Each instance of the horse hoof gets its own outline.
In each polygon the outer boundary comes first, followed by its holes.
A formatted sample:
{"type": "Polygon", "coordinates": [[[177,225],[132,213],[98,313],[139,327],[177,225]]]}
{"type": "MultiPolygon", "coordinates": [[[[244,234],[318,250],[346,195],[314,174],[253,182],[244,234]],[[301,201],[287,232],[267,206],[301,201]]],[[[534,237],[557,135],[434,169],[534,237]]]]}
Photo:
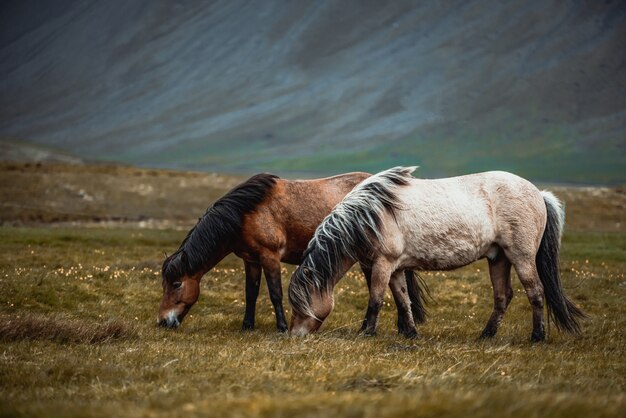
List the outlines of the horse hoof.
{"type": "Polygon", "coordinates": [[[545,341],[545,334],[541,333],[534,333],[531,335],[531,339],[530,339],[532,343],[543,342],[545,341]]]}
{"type": "Polygon", "coordinates": [[[495,331],[485,329],[480,335],[478,339],[481,340],[491,339],[491,338],[495,337],[496,333],[495,331]]]}
{"type": "Polygon", "coordinates": [[[255,326],[254,327],[254,323],[244,322],[242,326],[242,330],[244,331],[253,330],[255,326]]]}
{"type": "Polygon", "coordinates": [[[278,325],[277,327],[277,331],[280,333],[287,333],[288,329],[287,325],[278,325]]]}

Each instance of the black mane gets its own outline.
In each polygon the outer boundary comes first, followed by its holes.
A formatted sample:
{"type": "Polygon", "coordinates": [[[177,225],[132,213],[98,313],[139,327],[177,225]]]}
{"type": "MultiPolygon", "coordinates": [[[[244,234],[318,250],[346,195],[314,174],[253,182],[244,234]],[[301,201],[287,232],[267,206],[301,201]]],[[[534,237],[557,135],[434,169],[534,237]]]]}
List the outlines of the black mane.
{"type": "Polygon", "coordinates": [[[163,279],[171,283],[186,275],[192,275],[204,267],[212,255],[231,243],[233,239],[240,233],[244,215],[253,211],[265,198],[276,183],[277,176],[270,174],[263,173],[254,176],[234,188],[208,208],[195,226],[190,230],[177,251],[168,257],[163,263],[162,270],[163,279]]]}

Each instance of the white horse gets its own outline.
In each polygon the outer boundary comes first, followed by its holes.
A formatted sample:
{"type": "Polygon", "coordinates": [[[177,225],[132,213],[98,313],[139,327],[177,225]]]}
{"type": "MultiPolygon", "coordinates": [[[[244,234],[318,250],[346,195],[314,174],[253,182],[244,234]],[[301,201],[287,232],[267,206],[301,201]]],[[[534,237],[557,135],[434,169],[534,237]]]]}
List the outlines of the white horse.
{"type": "Polygon", "coordinates": [[[432,180],[416,179],[411,174],[416,167],[396,167],[377,174],[365,180],[353,189],[320,224],[310,242],[302,263],[292,276],[289,288],[289,299],[293,312],[290,328],[291,334],[302,335],[317,330],[333,308],[334,302],[332,289],[354,263],[360,262],[372,268],[368,311],[363,329],[366,334],[374,334],[386,287],[390,285],[395,295],[404,295],[401,306],[406,322],[412,326],[411,336],[417,336],[403,279],[403,270],[451,270],[487,257],[494,294],[494,309],[480,337],[494,336],[513,295],[510,272],[513,264],[532,306],[533,329],[531,341],[545,340],[543,313],[544,299],[557,327],[575,334],[581,333],[578,319],[586,316],[563,292],[559,271],[559,251],[564,222],[564,207],[552,193],[539,190],[527,180],[506,172],[489,172],[450,178],[432,180]]]}

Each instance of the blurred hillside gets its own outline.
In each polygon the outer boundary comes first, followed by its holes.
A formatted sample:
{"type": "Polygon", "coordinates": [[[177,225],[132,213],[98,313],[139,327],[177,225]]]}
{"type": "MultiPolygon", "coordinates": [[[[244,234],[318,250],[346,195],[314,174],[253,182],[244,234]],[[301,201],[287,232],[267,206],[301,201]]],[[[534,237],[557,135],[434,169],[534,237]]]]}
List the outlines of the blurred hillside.
{"type": "Polygon", "coordinates": [[[622,1],[529,1],[521,2],[461,1],[419,3],[412,1],[215,1],[42,1],[4,0],[0,7],[0,135],[64,149],[83,158],[121,161],[146,166],[243,173],[262,171],[321,174],[353,170],[375,171],[397,164],[420,164],[422,176],[443,176],[489,169],[505,169],[539,181],[591,183],[623,183],[626,179],[626,3],[622,1]]]}

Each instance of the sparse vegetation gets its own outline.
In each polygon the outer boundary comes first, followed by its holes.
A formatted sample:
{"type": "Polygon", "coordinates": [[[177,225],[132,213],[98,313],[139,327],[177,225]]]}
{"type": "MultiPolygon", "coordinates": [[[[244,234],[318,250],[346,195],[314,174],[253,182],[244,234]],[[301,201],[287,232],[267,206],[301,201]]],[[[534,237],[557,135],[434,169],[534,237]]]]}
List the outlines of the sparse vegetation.
{"type": "MultiPolygon", "coordinates": [[[[492,292],[484,261],[456,271],[423,274],[433,294],[428,322],[419,328],[423,338],[409,341],[395,334],[395,310],[390,295],[381,316],[379,335],[370,339],[356,334],[366,307],[367,291],[361,273],[352,270],[336,289],[336,308],[319,334],[300,339],[276,334],[272,306],[264,289],[257,309],[257,330],[242,333],[244,274],[240,260],[229,257],[203,279],[201,298],[179,330],[165,330],[154,326],[161,293],[160,265],[164,252],[175,249],[187,231],[167,229],[103,228],[32,226],[0,227],[0,416],[258,416],[507,416],[620,416],[626,407],[626,303],[626,237],[621,226],[615,230],[620,214],[609,223],[585,222],[584,213],[595,219],[599,203],[589,199],[576,201],[589,207],[567,208],[576,214],[564,238],[562,266],[566,292],[592,317],[584,322],[582,338],[557,333],[553,326],[547,344],[530,344],[531,313],[527,298],[514,277],[515,297],[495,340],[476,341],[491,310],[492,292]]],[[[285,279],[293,269],[285,265],[285,279]]]]}
{"type": "Polygon", "coordinates": [[[117,339],[127,338],[133,335],[132,331],[121,321],[110,321],[104,324],[56,315],[51,317],[29,314],[23,315],[0,315],[0,340],[7,342],[27,340],[47,340],[62,343],[82,343],[93,344],[106,342],[117,339]]]}
{"type": "Polygon", "coordinates": [[[12,162],[0,162],[0,222],[15,224],[87,222],[116,224],[132,222],[141,223],[146,227],[173,227],[188,226],[194,222],[194,216],[200,216],[211,201],[215,200],[232,187],[242,181],[242,177],[226,176],[214,174],[145,169],[118,165],[75,165],[52,163],[12,162]]]}

